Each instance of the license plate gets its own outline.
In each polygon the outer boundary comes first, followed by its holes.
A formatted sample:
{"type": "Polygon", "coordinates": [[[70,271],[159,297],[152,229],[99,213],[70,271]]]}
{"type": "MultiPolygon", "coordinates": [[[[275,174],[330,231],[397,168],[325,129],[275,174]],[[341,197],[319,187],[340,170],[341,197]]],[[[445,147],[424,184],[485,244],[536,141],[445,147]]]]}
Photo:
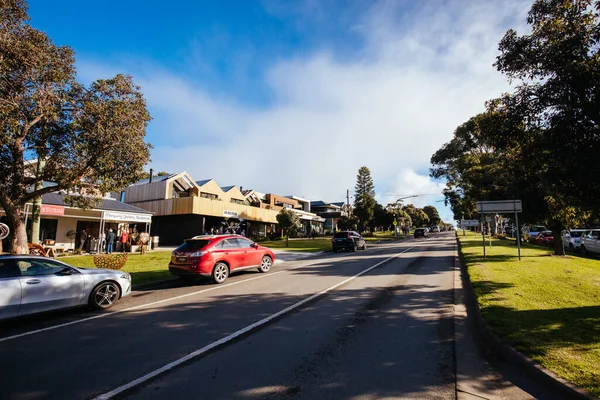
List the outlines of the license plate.
{"type": "Polygon", "coordinates": [[[185,262],[187,261],[187,257],[177,257],[177,261],[180,262],[185,262]]]}

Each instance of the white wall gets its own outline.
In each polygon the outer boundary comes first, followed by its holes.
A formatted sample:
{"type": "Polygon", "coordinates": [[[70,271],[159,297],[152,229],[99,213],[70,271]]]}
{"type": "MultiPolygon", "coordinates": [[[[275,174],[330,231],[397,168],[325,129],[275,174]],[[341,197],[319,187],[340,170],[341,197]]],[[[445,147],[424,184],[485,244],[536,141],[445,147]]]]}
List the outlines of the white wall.
{"type": "Polygon", "coordinates": [[[77,218],[58,218],[58,222],[56,236],[56,246],[63,246],[66,250],[74,248],[74,241],[72,241],[66,237],[66,233],[70,230],[76,230],[77,218]]]}

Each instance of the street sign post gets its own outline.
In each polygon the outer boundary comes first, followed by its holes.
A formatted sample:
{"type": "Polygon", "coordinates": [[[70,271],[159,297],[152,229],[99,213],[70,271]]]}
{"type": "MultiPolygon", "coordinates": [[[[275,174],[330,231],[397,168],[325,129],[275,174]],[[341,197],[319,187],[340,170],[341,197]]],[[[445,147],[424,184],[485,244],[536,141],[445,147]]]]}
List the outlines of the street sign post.
{"type": "MultiPolygon", "coordinates": [[[[520,230],[518,222],[518,213],[522,211],[522,204],[521,200],[501,200],[499,201],[480,201],[476,202],[477,209],[481,216],[482,234],[484,256],[484,260],[486,258],[485,247],[485,239],[484,228],[485,214],[505,214],[514,213],[516,225],[517,233],[518,259],[521,260],[521,254],[520,250],[521,246],[520,239],[520,230]]],[[[490,247],[491,245],[491,235],[490,237],[490,247]]]]}

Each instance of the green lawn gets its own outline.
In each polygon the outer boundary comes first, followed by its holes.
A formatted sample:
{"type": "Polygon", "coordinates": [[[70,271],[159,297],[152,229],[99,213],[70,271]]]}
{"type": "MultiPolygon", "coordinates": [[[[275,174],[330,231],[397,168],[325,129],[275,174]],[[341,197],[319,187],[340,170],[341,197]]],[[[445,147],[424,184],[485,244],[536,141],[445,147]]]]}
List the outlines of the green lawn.
{"type": "Polygon", "coordinates": [[[600,395],[600,260],[573,256],[553,256],[551,249],[525,244],[521,251],[522,261],[517,260],[517,248],[514,241],[493,239],[491,250],[486,238],[488,260],[483,260],[481,236],[463,236],[460,230],[458,236],[462,244],[462,250],[476,295],[486,321],[503,340],[557,374],[596,395],[600,395]]]}
{"type": "Polygon", "coordinates": [[[331,250],[331,237],[315,237],[317,238],[297,239],[289,239],[289,247],[286,248],[286,239],[271,241],[265,241],[259,242],[260,245],[275,249],[283,249],[291,251],[318,252],[331,250]]]}
{"type": "MultiPolygon", "coordinates": [[[[122,270],[130,273],[132,277],[132,282],[134,286],[142,284],[165,280],[175,278],[169,271],[168,266],[171,254],[171,251],[154,251],[148,252],[144,255],[136,254],[129,254],[128,259],[122,270]]],[[[92,255],[83,256],[60,257],[60,261],[78,267],[95,267],[92,255]]]]}

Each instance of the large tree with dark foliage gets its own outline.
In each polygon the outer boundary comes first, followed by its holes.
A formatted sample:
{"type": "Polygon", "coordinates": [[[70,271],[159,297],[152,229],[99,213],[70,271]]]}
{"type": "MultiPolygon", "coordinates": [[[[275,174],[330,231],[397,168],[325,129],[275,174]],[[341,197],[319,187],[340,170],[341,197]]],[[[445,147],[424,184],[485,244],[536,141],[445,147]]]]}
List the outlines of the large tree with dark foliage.
{"type": "MultiPolygon", "coordinates": [[[[432,156],[432,176],[448,178],[447,200],[454,206],[473,204],[475,200],[494,200],[500,198],[522,198],[526,212],[523,217],[526,221],[548,223],[557,239],[562,229],[576,224],[591,215],[597,215],[600,204],[596,200],[600,194],[600,165],[597,161],[597,150],[600,146],[600,1],[586,0],[536,0],[526,19],[533,29],[531,34],[519,36],[514,30],[509,30],[499,44],[500,52],[495,66],[517,84],[514,92],[488,102],[486,113],[473,118],[455,131],[455,138],[432,156]]],[[[555,240],[555,254],[565,254],[561,241],[555,240]]]]}
{"type": "MultiPolygon", "coordinates": [[[[29,26],[26,2],[22,0],[5,0],[0,3],[0,122],[0,205],[6,213],[13,233],[11,253],[27,253],[27,239],[24,222],[24,205],[45,193],[76,188],[82,194],[98,194],[120,189],[138,179],[141,170],[148,160],[150,145],[144,142],[146,127],[150,119],[140,88],[134,85],[130,77],[122,75],[109,79],[96,81],[87,88],[75,81],[74,52],[68,47],[55,45],[47,35],[29,26]],[[41,185],[45,181],[53,182],[52,186],[41,185]]],[[[76,206],[89,207],[94,203],[94,196],[82,196],[69,197],[76,206]]]]}
{"type": "Polygon", "coordinates": [[[353,213],[360,219],[360,225],[363,229],[368,226],[369,226],[374,215],[376,202],[375,199],[375,195],[374,184],[369,170],[366,166],[362,166],[359,170],[357,176],[357,181],[355,187],[355,194],[354,209],[353,213]]]}

